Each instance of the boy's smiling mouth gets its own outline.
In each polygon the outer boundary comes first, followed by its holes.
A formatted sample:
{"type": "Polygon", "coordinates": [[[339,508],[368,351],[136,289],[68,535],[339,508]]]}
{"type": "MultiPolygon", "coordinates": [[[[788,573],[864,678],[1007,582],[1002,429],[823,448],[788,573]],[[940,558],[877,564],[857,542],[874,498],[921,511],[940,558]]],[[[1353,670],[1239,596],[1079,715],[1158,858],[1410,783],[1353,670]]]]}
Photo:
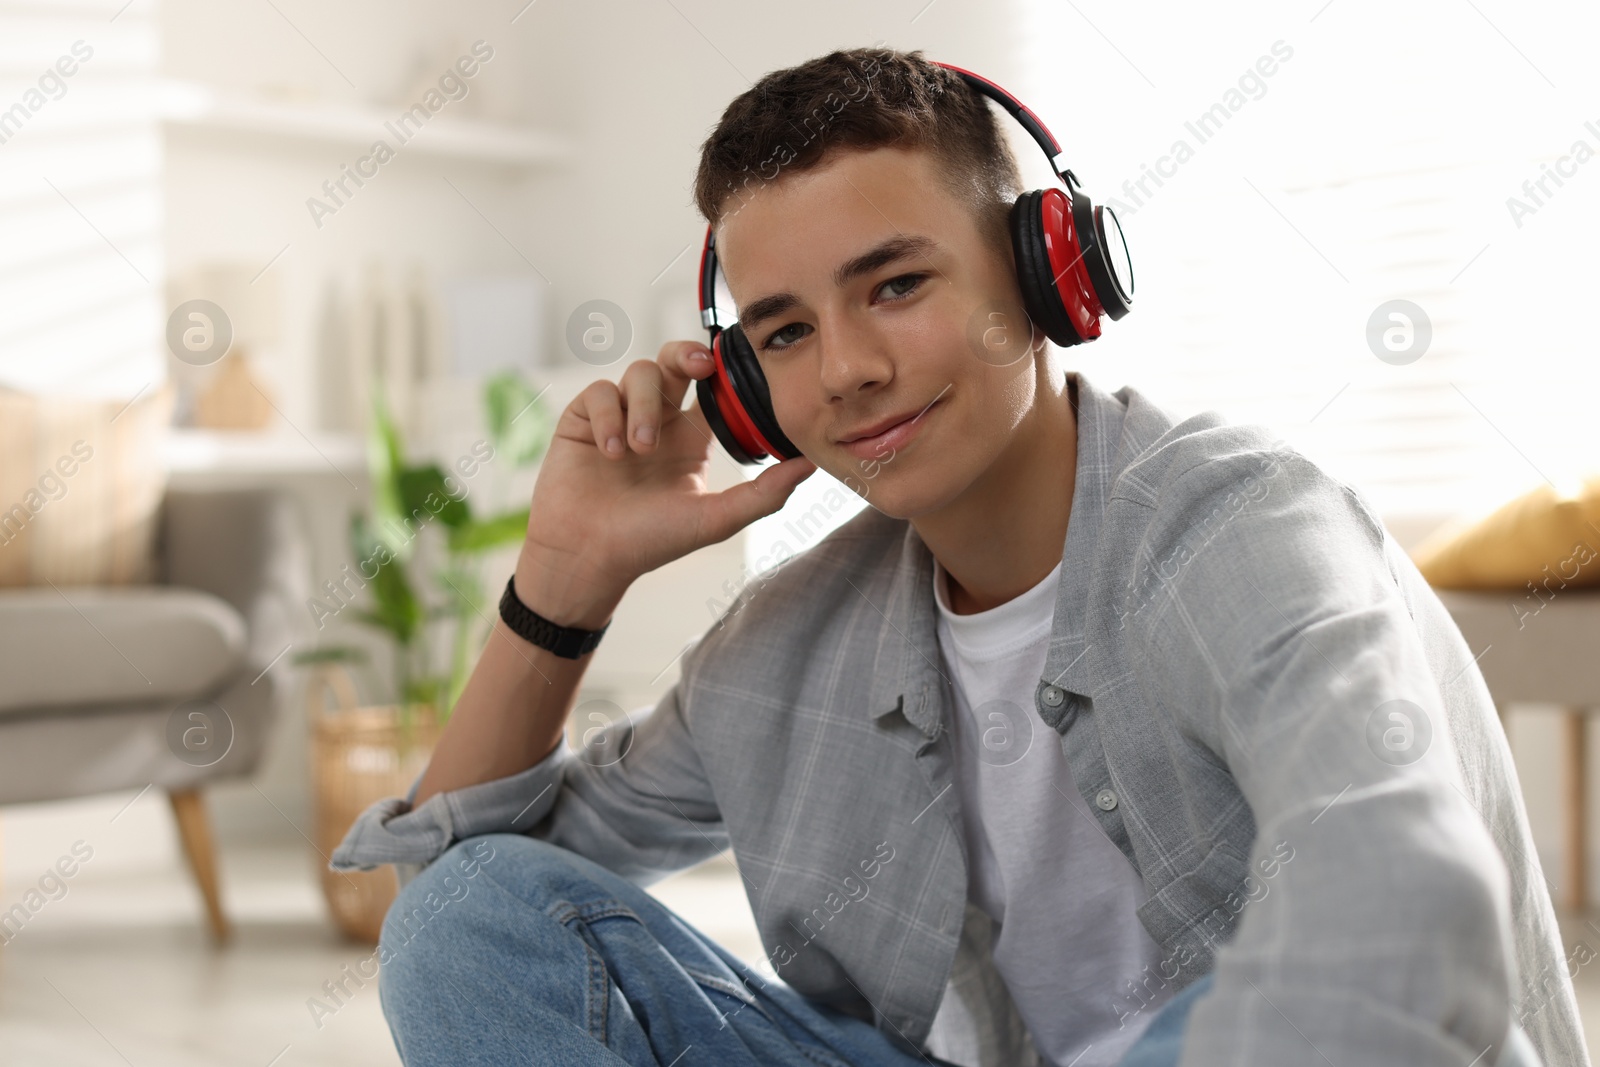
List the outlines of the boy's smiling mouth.
{"type": "Polygon", "coordinates": [[[948,385],[934,400],[918,409],[893,415],[846,434],[838,439],[838,443],[847,451],[861,459],[881,458],[885,452],[903,447],[919,434],[928,421],[927,417],[942,401],[949,388],[948,385]]]}

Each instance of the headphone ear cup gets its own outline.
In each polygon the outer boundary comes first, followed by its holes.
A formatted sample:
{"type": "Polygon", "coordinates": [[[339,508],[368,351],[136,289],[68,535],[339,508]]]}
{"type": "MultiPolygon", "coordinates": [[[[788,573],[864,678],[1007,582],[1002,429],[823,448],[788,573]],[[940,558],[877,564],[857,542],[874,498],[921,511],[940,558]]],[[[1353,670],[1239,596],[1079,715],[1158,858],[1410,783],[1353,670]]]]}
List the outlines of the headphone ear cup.
{"type": "MultiPolygon", "coordinates": [[[[758,459],[740,440],[722,409],[717,398],[717,373],[695,381],[695,388],[699,407],[720,444],[736,462],[745,465],[757,464],[758,459]]],[[[720,353],[723,334],[718,334],[711,342],[714,351],[720,353]]]]}
{"type": "Polygon", "coordinates": [[[774,449],[778,460],[794,458],[801,454],[780,428],[772,411],[770,392],[756,354],[738,322],[721,331],[723,361],[728,370],[730,383],[746,414],[757,430],[774,449]]]}
{"type": "Polygon", "coordinates": [[[1114,211],[1111,212],[1111,233],[1107,232],[1104,216],[1107,209],[1096,205],[1080,190],[1072,187],[1070,194],[1074,232],[1082,245],[1083,260],[1096,296],[1108,316],[1114,320],[1126,316],[1132,301],[1132,272],[1124,237],[1114,211]],[[1126,292],[1112,259],[1119,255],[1126,267],[1128,287],[1126,292]]]}
{"type": "Polygon", "coordinates": [[[1009,217],[1010,228],[1019,284],[1027,312],[1050,340],[1063,347],[1082,343],[1084,339],[1076,330],[1064,305],[1052,271],[1045,241],[1042,214],[1042,189],[1022,193],[1013,205],[1009,217]]]}

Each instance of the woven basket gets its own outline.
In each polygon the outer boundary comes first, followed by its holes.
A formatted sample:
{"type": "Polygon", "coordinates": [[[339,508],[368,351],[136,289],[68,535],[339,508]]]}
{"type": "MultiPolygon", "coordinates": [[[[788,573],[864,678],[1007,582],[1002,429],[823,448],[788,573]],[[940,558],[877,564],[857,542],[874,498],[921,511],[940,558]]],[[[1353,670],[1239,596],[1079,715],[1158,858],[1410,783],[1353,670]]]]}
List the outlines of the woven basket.
{"type": "Polygon", "coordinates": [[[326,861],[363,810],[376,801],[393,796],[404,796],[427,764],[441,729],[432,705],[413,705],[409,728],[403,728],[396,706],[360,706],[354,682],[343,666],[336,663],[315,666],[307,681],[308,718],[312,726],[311,752],[316,846],[323,857],[319,863],[322,889],[335,923],[349,938],[376,945],[385,914],[398,892],[393,865],[384,864],[371,871],[331,871],[326,861]]]}

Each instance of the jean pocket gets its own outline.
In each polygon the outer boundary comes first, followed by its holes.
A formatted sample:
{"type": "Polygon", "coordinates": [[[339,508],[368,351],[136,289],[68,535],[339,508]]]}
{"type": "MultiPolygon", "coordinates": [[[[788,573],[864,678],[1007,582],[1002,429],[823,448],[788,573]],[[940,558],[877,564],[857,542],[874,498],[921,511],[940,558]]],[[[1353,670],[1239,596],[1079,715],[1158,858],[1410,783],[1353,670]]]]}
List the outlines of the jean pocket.
{"type": "Polygon", "coordinates": [[[741,982],[734,978],[710,973],[701,968],[688,965],[682,965],[685,972],[702,988],[719,993],[738,1001],[743,1005],[749,1007],[759,1007],[754,994],[741,982]]]}
{"type": "Polygon", "coordinates": [[[773,1037],[793,1051],[796,1057],[786,1056],[783,1060],[784,1067],[797,1067],[801,1062],[816,1067],[854,1067],[851,1063],[817,1041],[814,1035],[799,1027],[778,1006],[781,1018],[776,1017],[749,986],[736,977],[712,973],[700,967],[679,964],[719,1008],[725,1008],[722,1013],[722,1024],[729,1026],[747,1024],[770,1030],[773,1037]]]}

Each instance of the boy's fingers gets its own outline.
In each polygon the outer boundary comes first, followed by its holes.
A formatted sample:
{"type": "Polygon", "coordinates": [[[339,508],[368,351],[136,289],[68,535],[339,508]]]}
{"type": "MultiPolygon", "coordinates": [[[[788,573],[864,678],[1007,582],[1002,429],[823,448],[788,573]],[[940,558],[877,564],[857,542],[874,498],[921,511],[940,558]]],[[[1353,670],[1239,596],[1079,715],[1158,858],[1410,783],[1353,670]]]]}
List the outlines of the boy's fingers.
{"type": "Polygon", "coordinates": [[[768,467],[753,480],[740,483],[710,497],[706,503],[708,513],[706,526],[716,541],[724,540],[756,520],[775,512],[783,506],[799,483],[816,470],[816,466],[804,457],[796,457],[768,467]]]}
{"type": "Polygon", "coordinates": [[[681,409],[683,400],[693,381],[706,377],[715,369],[706,345],[694,341],[682,340],[666,342],[660,351],[657,361],[662,373],[662,392],[669,402],[681,409]]]}
{"type": "Polygon", "coordinates": [[[622,380],[622,390],[626,401],[628,446],[638,452],[647,452],[653,450],[660,436],[663,394],[661,386],[662,372],[659,363],[641,360],[634,363],[625,371],[622,380]]]}
{"type": "Polygon", "coordinates": [[[608,458],[619,458],[627,451],[624,437],[626,427],[619,393],[615,384],[603,379],[591,383],[580,395],[576,404],[577,413],[589,421],[595,446],[608,458]]]}

